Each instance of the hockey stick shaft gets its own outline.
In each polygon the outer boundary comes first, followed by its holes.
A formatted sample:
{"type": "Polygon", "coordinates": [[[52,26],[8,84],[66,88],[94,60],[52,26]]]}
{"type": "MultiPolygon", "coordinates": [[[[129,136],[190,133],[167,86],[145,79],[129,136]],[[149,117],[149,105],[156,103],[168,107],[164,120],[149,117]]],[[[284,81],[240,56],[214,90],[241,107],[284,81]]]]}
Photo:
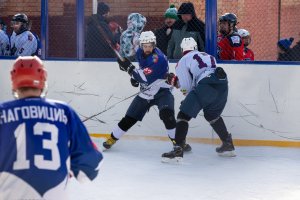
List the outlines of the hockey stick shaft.
{"type": "Polygon", "coordinates": [[[107,34],[103,29],[98,23],[95,19],[92,19],[96,21],[94,22],[99,25],[97,25],[98,27],[98,29],[100,33],[101,34],[108,45],[117,57],[118,58],[122,61],[124,61],[124,59],[120,54],[117,49],[116,49],[112,43],[111,38],[110,40],[107,34]]]}
{"type": "Polygon", "coordinates": [[[103,113],[107,112],[107,111],[112,109],[113,108],[117,105],[127,100],[140,94],[141,93],[142,93],[149,90],[150,89],[154,86],[157,86],[166,81],[167,80],[163,79],[157,82],[157,83],[146,88],[132,95],[125,98],[120,101],[119,101],[105,109],[93,115],[90,115],[92,116],[85,118],[87,119],[82,120],[82,122],[85,122],[103,113]]]}

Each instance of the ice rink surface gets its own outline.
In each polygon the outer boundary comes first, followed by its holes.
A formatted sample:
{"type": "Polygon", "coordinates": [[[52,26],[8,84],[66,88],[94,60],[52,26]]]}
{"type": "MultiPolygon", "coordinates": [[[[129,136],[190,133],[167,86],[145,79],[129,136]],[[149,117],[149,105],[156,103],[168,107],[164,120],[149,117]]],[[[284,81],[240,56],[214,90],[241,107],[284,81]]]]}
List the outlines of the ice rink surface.
{"type": "MultiPolygon", "coordinates": [[[[215,145],[208,145],[196,143],[191,143],[193,150],[189,153],[185,153],[182,164],[167,164],[161,162],[161,154],[171,150],[171,143],[164,141],[142,140],[131,140],[122,138],[112,149],[104,152],[104,161],[99,175],[92,183],[80,184],[72,177],[69,186],[70,199],[75,200],[300,200],[300,149],[292,148],[260,147],[236,147],[236,151],[237,157],[231,158],[219,157],[215,152],[215,145]]],[[[96,143],[100,144],[102,140],[98,139],[96,143]]]]}

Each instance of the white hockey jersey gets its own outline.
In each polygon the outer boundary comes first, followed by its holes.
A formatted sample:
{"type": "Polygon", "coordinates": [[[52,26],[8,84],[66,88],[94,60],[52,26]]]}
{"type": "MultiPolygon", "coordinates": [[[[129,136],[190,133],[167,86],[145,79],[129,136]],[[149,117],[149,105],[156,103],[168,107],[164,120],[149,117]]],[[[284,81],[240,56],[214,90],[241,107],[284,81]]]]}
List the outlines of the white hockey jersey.
{"type": "Polygon", "coordinates": [[[16,35],[15,31],[11,36],[10,41],[11,39],[11,55],[14,56],[29,56],[34,55],[37,49],[37,41],[34,35],[29,31],[26,31],[22,33],[18,35],[16,35]]]}
{"type": "Polygon", "coordinates": [[[180,89],[182,93],[186,94],[192,90],[198,83],[200,80],[206,77],[215,72],[216,66],[216,59],[212,56],[204,52],[200,52],[196,50],[195,50],[188,53],[181,58],[177,64],[176,69],[176,74],[179,80],[180,89]]]}
{"type": "Polygon", "coordinates": [[[9,38],[6,33],[2,30],[0,30],[0,56],[9,56],[10,54],[9,38]]]}

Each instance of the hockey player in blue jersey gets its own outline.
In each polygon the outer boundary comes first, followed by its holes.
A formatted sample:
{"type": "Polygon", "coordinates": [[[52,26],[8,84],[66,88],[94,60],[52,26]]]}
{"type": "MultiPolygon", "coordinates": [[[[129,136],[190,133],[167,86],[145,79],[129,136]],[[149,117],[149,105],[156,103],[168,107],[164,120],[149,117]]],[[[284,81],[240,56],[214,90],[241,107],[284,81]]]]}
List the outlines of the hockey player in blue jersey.
{"type": "Polygon", "coordinates": [[[45,91],[46,85],[47,73],[43,66],[42,62],[37,56],[18,57],[11,72],[12,88],[15,95],[18,99],[2,103],[0,103],[0,200],[17,199],[67,199],[66,187],[68,182],[69,177],[75,177],[78,181],[92,180],[98,175],[99,165],[103,158],[102,154],[97,150],[91,140],[85,127],[74,110],[65,103],[58,101],[47,99],[42,97],[45,91]]]}
{"type": "Polygon", "coordinates": [[[14,15],[11,21],[11,25],[13,29],[13,32],[10,38],[11,50],[11,56],[31,56],[35,55],[38,50],[38,42],[36,38],[29,30],[29,22],[28,18],[25,14],[21,13],[17,13],[19,14],[14,15]]]}
{"type": "MultiPolygon", "coordinates": [[[[139,40],[140,42],[140,47],[137,51],[136,58],[139,64],[139,69],[133,66],[129,59],[125,58],[124,61],[118,60],[121,70],[126,71],[131,77],[131,84],[136,87],[140,86],[141,93],[135,97],[128,109],[125,116],[113,130],[110,136],[103,144],[104,148],[108,149],[112,147],[118,139],[128,131],[137,121],[141,121],[146,113],[152,106],[156,105],[159,110],[159,117],[163,122],[167,130],[167,134],[173,142],[175,135],[175,128],[176,124],[174,112],[174,98],[171,92],[171,86],[167,84],[164,80],[169,70],[167,58],[162,52],[162,51],[155,47],[156,43],[156,37],[152,31],[141,32],[139,40]],[[151,88],[146,90],[145,88],[151,88]]],[[[192,147],[184,142],[184,151],[190,151],[192,147]]]]}
{"type": "Polygon", "coordinates": [[[235,156],[234,151],[234,146],[232,140],[231,134],[229,134],[221,115],[227,101],[228,91],[228,82],[226,72],[221,68],[216,66],[216,61],[214,57],[204,52],[197,51],[197,44],[195,40],[191,38],[184,38],[181,43],[182,52],[184,56],[180,59],[176,67],[176,77],[173,73],[168,75],[168,82],[172,85],[180,89],[182,93],[187,97],[181,102],[180,111],[177,116],[175,141],[174,149],[171,151],[162,155],[162,161],[165,162],[172,160],[180,161],[183,156],[183,149],[186,136],[188,132],[188,123],[192,118],[196,118],[199,112],[203,110],[205,120],[206,119],[222,141],[222,145],[216,148],[216,152],[223,156],[235,156]]]}

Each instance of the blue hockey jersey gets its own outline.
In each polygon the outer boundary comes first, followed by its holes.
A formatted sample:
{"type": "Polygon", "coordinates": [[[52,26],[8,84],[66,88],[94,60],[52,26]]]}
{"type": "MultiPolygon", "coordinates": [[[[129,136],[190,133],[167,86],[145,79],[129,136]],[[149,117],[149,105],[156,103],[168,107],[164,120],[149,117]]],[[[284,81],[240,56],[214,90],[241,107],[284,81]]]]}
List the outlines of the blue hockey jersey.
{"type": "Polygon", "coordinates": [[[169,70],[168,61],[166,57],[160,49],[156,48],[155,47],[151,55],[145,56],[142,49],[140,48],[139,47],[136,54],[136,58],[139,64],[139,69],[135,69],[133,72],[132,77],[133,78],[139,82],[140,82],[141,88],[141,92],[139,96],[145,99],[153,99],[155,94],[159,91],[160,88],[170,88],[171,86],[164,82],[166,75],[167,74],[169,70]],[[145,88],[152,88],[145,91],[144,92],[145,88]]]}
{"type": "Polygon", "coordinates": [[[91,140],[85,127],[74,110],[62,102],[41,98],[25,98],[11,101],[0,104],[0,200],[13,199],[66,199],[66,185],[70,174],[76,177],[79,181],[85,179],[92,180],[97,176],[98,172],[99,164],[103,158],[102,154],[95,148],[91,140]]]}

